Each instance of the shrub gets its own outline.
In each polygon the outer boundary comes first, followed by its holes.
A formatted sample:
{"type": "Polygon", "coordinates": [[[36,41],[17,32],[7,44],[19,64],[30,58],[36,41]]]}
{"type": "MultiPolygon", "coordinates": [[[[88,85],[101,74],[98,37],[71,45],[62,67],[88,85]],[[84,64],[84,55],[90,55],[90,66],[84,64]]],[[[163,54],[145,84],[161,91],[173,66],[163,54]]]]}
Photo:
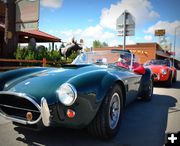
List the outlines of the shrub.
{"type": "MultiPolygon", "coordinates": [[[[75,59],[78,54],[78,52],[75,52],[71,54],[68,58],[66,58],[63,56],[61,54],[59,50],[60,49],[53,50],[55,49],[49,49],[43,46],[40,46],[35,50],[30,47],[26,47],[22,48],[18,47],[14,55],[15,55],[15,58],[21,60],[43,60],[41,59],[46,58],[47,61],[54,61],[54,63],[50,65],[54,66],[58,66],[62,64],[63,63],[70,63],[75,59]]],[[[23,65],[32,65],[32,63],[23,63],[23,65]]],[[[22,65],[22,63],[19,64],[22,65]]],[[[40,65],[38,64],[37,64],[35,65],[40,65]]]]}

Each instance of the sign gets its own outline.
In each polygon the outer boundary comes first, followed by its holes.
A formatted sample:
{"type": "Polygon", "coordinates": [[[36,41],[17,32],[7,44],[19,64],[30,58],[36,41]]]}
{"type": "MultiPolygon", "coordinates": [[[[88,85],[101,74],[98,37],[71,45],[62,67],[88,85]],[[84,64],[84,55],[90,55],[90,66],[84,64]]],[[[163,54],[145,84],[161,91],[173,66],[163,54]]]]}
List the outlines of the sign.
{"type": "Polygon", "coordinates": [[[38,29],[39,13],[39,8],[40,0],[17,0],[16,3],[16,31],[18,31],[33,30],[38,29]]]}
{"type": "Polygon", "coordinates": [[[133,36],[135,33],[135,20],[133,16],[127,11],[125,10],[117,19],[116,24],[116,28],[118,32],[119,37],[120,36],[123,36],[123,50],[125,50],[126,42],[126,36],[133,36]]]}
{"type": "Polygon", "coordinates": [[[160,30],[155,30],[155,36],[165,36],[165,29],[158,29],[160,30]]]}
{"type": "Polygon", "coordinates": [[[10,31],[7,32],[7,37],[8,39],[12,39],[13,35],[14,34],[10,31]]]}
{"type": "Polygon", "coordinates": [[[126,33],[125,31],[126,36],[134,36],[135,34],[135,18],[128,12],[126,11],[120,15],[117,19],[116,24],[116,30],[118,31],[118,35],[120,36],[124,36],[124,26],[126,30],[126,33]],[[124,19],[125,17],[125,21],[124,19]],[[124,25],[125,23],[125,27],[124,25]],[[124,16],[125,15],[127,16],[124,16]]]}
{"type": "Polygon", "coordinates": [[[37,30],[38,28],[38,22],[26,22],[22,23],[16,23],[16,31],[22,31],[33,30],[37,30]]]}
{"type": "Polygon", "coordinates": [[[167,51],[171,50],[172,46],[172,43],[169,41],[171,40],[169,40],[164,36],[160,39],[159,40],[159,44],[163,50],[167,51]]]}

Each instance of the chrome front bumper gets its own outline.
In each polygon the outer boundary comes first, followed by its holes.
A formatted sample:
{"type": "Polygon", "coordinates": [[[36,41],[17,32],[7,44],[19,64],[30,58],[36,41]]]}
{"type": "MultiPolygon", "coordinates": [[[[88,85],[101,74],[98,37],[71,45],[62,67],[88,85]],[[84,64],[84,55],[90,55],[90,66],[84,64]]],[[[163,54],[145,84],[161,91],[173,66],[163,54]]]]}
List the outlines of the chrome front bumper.
{"type": "MultiPolygon", "coordinates": [[[[37,104],[33,99],[28,96],[24,95],[26,94],[12,92],[8,92],[4,91],[6,92],[0,92],[0,94],[6,94],[18,96],[26,99],[33,103],[37,108],[39,110],[40,114],[40,115],[37,120],[33,121],[30,121],[18,118],[19,117],[13,117],[8,115],[2,111],[0,109],[0,116],[4,117],[5,118],[14,122],[15,122],[26,125],[30,125],[37,124],[42,118],[43,125],[47,127],[50,125],[50,111],[46,100],[43,96],[41,100],[41,105],[37,104]]],[[[8,107],[8,105],[1,105],[4,106],[8,107]]],[[[18,107],[14,107],[12,108],[16,108],[18,107]]]]}
{"type": "Polygon", "coordinates": [[[46,99],[43,97],[41,100],[41,113],[42,121],[44,125],[45,127],[46,125],[46,127],[50,125],[50,112],[46,99]]]}

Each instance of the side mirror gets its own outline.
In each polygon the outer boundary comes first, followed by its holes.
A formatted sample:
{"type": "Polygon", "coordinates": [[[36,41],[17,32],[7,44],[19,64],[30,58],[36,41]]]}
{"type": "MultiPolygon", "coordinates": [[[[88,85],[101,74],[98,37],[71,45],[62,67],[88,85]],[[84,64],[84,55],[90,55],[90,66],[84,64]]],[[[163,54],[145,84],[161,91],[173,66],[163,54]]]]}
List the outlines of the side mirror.
{"type": "Polygon", "coordinates": [[[134,73],[141,74],[141,75],[145,74],[145,68],[141,65],[140,64],[137,68],[133,69],[134,73]]]}

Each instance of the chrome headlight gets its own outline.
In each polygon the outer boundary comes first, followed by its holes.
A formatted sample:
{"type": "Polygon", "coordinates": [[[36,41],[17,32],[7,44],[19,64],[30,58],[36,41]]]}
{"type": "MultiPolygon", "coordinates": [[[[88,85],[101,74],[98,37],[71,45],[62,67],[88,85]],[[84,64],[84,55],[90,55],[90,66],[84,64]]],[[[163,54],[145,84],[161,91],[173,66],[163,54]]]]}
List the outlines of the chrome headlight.
{"type": "Polygon", "coordinates": [[[74,86],[68,83],[63,83],[65,84],[62,84],[58,90],[57,91],[57,92],[60,102],[67,106],[68,106],[72,105],[75,101],[77,97],[77,92],[74,86]]]}
{"type": "Polygon", "coordinates": [[[167,74],[167,70],[163,69],[162,68],[161,72],[163,75],[167,74]]]}

